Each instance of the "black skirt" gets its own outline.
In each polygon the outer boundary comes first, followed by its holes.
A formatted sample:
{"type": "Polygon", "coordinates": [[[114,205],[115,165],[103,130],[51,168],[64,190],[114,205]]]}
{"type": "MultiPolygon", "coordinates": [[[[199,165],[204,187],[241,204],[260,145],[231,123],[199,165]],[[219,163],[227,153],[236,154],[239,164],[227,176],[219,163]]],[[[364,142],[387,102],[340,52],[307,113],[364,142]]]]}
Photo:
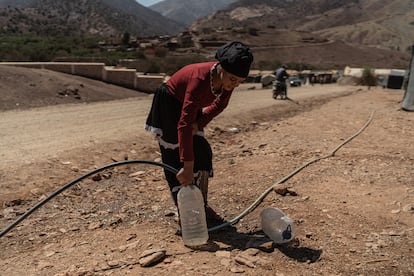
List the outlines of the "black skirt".
{"type": "Polygon", "coordinates": [[[155,92],[151,108],[146,121],[145,129],[156,134],[159,142],[164,148],[169,149],[173,149],[178,148],[178,136],[177,127],[181,112],[182,104],[170,94],[169,95],[167,86],[163,83],[155,92]]]}
{"type": "MultiPolygon", "coordinates": [[[[182,104],[176,98],[169,94],[167,86],[163,84],[155,92],[151,108],[146,121],[145,130],[155,133],[159,144],[162,156],[163,163],[170,165],[179,170],[183,165],[180,161],[179,153],[178,134],[177,126],[181,116],[182,104]]],[[[201,170],[209,171],[211,176],[213,175],[212,164],[212,150],[207,140],[205,139],[203,130],[198,132],[193,138],[194,164],[194,172],[196,173],[201,170]]],[[[199,110],[199,114],[202,115],[202,110],[199,110]]]]}

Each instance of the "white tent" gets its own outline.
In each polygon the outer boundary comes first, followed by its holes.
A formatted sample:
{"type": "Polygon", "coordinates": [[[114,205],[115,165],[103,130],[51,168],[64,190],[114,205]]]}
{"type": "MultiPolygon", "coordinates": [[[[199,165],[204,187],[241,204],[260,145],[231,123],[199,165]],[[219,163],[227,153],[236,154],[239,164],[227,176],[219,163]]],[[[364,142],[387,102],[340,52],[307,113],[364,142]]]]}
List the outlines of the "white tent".
{"type": "Polygon", "coordinates": [[[408,75],[408,84],[407,84],[402,103],[402,109],[408,111],[414,111],[414,44],[411,48],[412,52],[411,58],[408,75]]]}
{"type": "Polygon", "coordinates": [[[276,79],[275,75],[273,74],[266,74],[261,77],[262,88],[263,87],[268,87],[266,86],[272,85],[273,81],[277,80],[276,79]]]}

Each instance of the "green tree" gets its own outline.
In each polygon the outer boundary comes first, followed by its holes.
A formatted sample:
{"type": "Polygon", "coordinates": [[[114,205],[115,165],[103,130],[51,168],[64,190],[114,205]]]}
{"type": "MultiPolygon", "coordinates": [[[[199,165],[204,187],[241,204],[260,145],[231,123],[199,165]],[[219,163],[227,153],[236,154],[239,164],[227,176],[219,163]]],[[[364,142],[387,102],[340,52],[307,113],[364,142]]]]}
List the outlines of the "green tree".
{"type": "Polygon", "coordinates": [[[125,45],[129,45],[130,41],[130,34],[129,32],[125,32],[123,35],[122,40],[122,44],[125,45]]]}

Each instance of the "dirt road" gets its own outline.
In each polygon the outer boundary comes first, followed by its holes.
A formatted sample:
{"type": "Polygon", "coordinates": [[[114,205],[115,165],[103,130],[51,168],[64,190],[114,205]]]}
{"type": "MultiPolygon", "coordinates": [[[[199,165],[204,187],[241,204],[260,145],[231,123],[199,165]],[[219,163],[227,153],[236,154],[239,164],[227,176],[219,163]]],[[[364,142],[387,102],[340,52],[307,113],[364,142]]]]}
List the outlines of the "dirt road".
{"type": "MultiPolygon", "coordinates": [[[[14,162],[37,162],[75,148],[87,148],[92,144],[122,140],[141,135],[145,132],[143,128],[152,98],[149,94],[148,98],[134,98],[109,102],[53,106],[22,111],[15,111],[3,112],[0,119],[0,142],[1,154],[0,169],[8,167],[14,162]]],[[[274,106],[278,102],[271,99],[270,89],[262,90],[259,85],[243,84],[235,93],[228,108],[216,119],[220,124],[238,124],[240,117],[247,118],[252,117],[252,113],[274,106]],[[258,88],[254,90],[246,89],[252,87],[258,88]]],[[[315,86],[312,90],[302,87],[290,89],[290,97],[299,101],[311,97],[331,97],[350,91],[350,87],[333,85],[325,87],[315,86]]]]}

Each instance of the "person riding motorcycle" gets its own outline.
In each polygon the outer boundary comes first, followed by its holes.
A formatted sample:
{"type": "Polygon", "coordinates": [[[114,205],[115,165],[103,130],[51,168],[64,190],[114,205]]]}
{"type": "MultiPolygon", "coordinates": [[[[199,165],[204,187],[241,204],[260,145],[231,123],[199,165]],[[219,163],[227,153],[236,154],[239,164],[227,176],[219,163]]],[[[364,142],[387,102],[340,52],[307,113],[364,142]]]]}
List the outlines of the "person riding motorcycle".
{"type": "Polygon", "coordinates": [[[287,89],[286,80],[288,79],[289,75],[286,70],[287,66],[286,65],[282,65],[281,67],[276,70],[275,71],[275,76],[276,78],[273,85],[273,98],[276,99],[280,94],[281,99],[287,99],[287,89]]]}

